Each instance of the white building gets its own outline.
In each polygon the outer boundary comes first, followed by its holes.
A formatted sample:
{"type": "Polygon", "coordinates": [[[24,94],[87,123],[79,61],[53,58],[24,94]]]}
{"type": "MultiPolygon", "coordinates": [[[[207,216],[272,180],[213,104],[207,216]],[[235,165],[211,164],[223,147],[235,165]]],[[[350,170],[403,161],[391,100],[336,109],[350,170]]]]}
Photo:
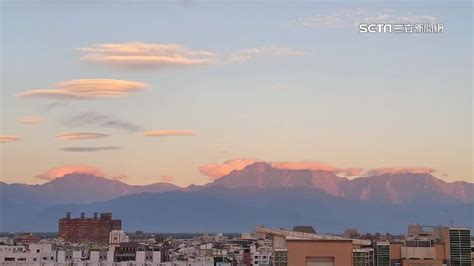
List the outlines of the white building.
{"type": "Polygon", "coordinates": [[[80,250],[56,250],[52,244],[30,244],[27,249],[25,246],[14,246],[0,245],[0,265],[5,266],[64,266],[68,265],[81,266],[136,266],[161,266],[161,251],[137,251],[133,261],[121,262],[114,262],[115,254],[113,250],[94,251],[80,250]]]}
{"type": "Polygon", "coordinates": [[[109,234],[109,243],[112,244],[126,243],[129,242],[129,238],[123,230],[112,230],[109,234]]]}
{"type": "Polygon", "coordinates": [[[24,264],[33,265],[37,264],[48,265],[55,262],[57,257],[56,251],[53,250],[51,244],[29,244],[28,249],[23,246],[0,246],[0,263],[3,265],[19,265],[24,264]]]}
{"type": "Polygon", "coordinates": [[[257,249],[255,245],[251,245],[250,247],[251,259],[251,265],[267,266],[271,265],[271,254],[272,254],[270,250],[263,248],[257,249]]]}

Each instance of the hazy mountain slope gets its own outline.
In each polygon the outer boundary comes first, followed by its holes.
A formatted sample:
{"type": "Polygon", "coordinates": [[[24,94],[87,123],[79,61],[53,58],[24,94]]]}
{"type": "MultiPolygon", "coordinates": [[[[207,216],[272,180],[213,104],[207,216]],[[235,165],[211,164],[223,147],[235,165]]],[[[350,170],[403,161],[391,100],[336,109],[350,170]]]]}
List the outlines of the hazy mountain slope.
{"type": "Polygon", "coordinates": [[[474,184],[465,182],[448,183],[429,174],[386,174],[350,180],[336,176],[332,172],[301,170],[286,170],[276,169],[265,163],[255,163],[239,171],[235,171],[207,185],[182,188],[166,183],[136,186],[117,181],[91,175],[70,174],[42,185],[7,184],[0,183],[1,214],[0,231],[57,231],[57,220],[71,210],[75,216],[84,211],[90,216],[93,212],[110,211],[122,219],[127,230],[164,231],[234,231],[251,230],[251,226],[260,225],[290,227],[295,224],[311,224],[320,230],[335,231],[353,227],[368,231],[380,231],[403,232],[408,223],[448,224],[450,219],[461,225],[473,224],[472,210],[474,184]]]}
{"type": "Polygon", "coordinates": [[[468,204],[440,204],[418,208],[411,206],[403,206],[387,203],[378,203],[337,198],[327,194],[321,195],[317,192],[287,189],[283,190],[247,191],[245,193],[232,190],[229,198],[219,194],[213,194],[209,191],[189,192],[146,193],[120,197],[113,200],[82,205],[74,204],[51,207],[38,212],[23,213],[23,216],[9,215],[5,216],[3,230],[25,231],[56,231],[59,218],[63,217],[68,210],[78,217],[80,212],[86,212],[89,216],[94,212],[113,212],[114,217],[122,219],[125,231],[139,230],[159,232],[231,232],[250,231],[257,225],[288,228],[296,224],[304,224],[313,225],[319,232],[337,232],[353,226],[360,230],[370,232],[374,231],[399,233],[405,231],[408,223],[435,224],[448,224],[450,219],[454,219],[457,224],[472,225],[472,206],[468,204]]]}
{"type": "Polygon", "coordinates": [[[313,188],[321,190],[329,194],[342,198],[401,204],[429,204],[439,202],[474,202],[474,184],[465,182],[448,183],[429,174],[412,174],[408,173],[396,174],[386,174],[374,176],[356,178],[352,180],[339,177],[330,172],[322,171],[298,170],[288,170],[276,169],[265,163],[255,163],[239,171],[233,171],[228,175],[208,184],[200,189],[205,189],[213,187],[221,187],[230,189],[241,188],[273,189],[280,188],[313,188]]]}
{"type": "Polygon", "coordinates": [[[114,199],[120,196],[146,192],[166,192],[180,189],[181,188],[169,183],[156,183],[148,185],[134,186],[118,181],[87,174],[79,174],[75,173],[66,175],[44,184],[40,185],[12,184],[1,184],[2,198],[8,199],[12,201],[21,202],[33,202],[38,205],[43,206],[72,203],[84,203],[114,199]]]}

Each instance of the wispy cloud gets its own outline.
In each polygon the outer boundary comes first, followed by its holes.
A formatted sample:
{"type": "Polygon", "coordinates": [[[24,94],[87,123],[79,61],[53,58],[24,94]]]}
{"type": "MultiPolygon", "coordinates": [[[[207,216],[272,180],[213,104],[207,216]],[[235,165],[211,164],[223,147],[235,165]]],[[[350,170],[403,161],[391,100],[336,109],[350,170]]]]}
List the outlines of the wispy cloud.
{"type": "Polygon", "coordinates": [[[73,152],[92,152],[101,151],[118,150],[122,148],[118,146],[100,146],[98,147],[65,147],[61,148],[62,151],[73,152]]]}
{"type": "Polygon", "coordinates": [[[95,139],[108,137],[110,135],[100,133],[82,132],[73,132],[69,133],[63,133],[56,136],[58,140],[78,140],[95,139]]]}
{"type": "Polygon", "coordinates": [[[208,64],[216,60],[216,55],[212,52],[200,50],[193,50],[181,45],[173,44],[153,44],[138,42],[130,42],[126,43],[115,43],[95,44],[87,47],[77,48],[86,54],[80,60],[86,62],[90,62],[123,67],[159,68],[180,67],[194,66],[208,64]]]}
{"type": "Polygon", "coordinates": [[[229,160],[222,163],[207,164],[203,165],[199,168],[200,172],[207,176],[212,180],[216,180],[223,176],[230,174],[233,170],[243,170],[246,166],[254,164],[256,162],[260,162],[262,161],[257,159],[251,158],[238,158],[240,159],[229,160]]]}
{"type": "Polygon", "coordinates": [[[153,137],[172,136],[191,136],[196,135],[195,131],[189,130],[150,130],[144,132],[143,135],[147,137],[153,137]]]}
{"type": "Polygon", "coordinates": [[[23,117],[20,121],[21,123],[26,124],[38,124],[42,122],[43,120],[43,118],[35,116],[30,116],[26,117],[23,117]]]}
{"type": "Polygon", "coordinates": [[[274,45],[249,48],[240,50],[230,53],[230,55],[219,55],[213,52],[200,50],[192,50],[184,46],[175,44],[160,44],[136,42],[128,42],[126,43],[117,43],[95,44],[87,47],[77,48],[86,55],[81,57],[81,61],[121,67],[126,67],[136,69],[146,68],[157,69],[195,66],[220,63],[240,63],[245,62],[257,57],[267,57],[302,56],[307,54],[306,52],[289,48],[285,46],[274,45]]]}
{"type": "Polygon", "coordinates": [[[47,180],[53,180],[57,178],[62,177],[65,175],[75,173],[86,174],[90,174],[103,177],[105,175],[104,174],[101,170],[96,167],[84,165],[64,165],[66,166],[55,167],[50,169],[46,172],[42,174],[36,176],[37,178],[47,180]]]}
{"type": "Polygon", "coordinates": [[[131,132],[137,132],[143,130],[142,127],[132,122],[117,118],[109,115],[96,112],[92,111],[88,111],[80,113],[68,118],[61,120],[61,124],[65,126],[71,127],[75,127],[90,126],[107,128],[124,130],[131,132]]]}
{"type": "Polygon", "coordinates": [[[432,168],[424,167],[406,167],[399,166],[395,167],[385,167],[381,168],[371,169],[366,172],[366,175],[372,175],[391,174],[430,174],[436,172],[436,170],[432,168]]]}
{"type": "Polygon", "coordinates": [[[12,142],[20,140],[21,138],[17,136],[11,135],[0,135],[0,143],[12,142]]]}
{"type": "Polygon", "coordinates": [[[160,178],[162,181],[171,183],[172,181],[173,183],[175,179],[171,176],[167,175],[161,175],[160,178]]]}
{"type": "Polygon", "coordinates": [[[302,56],[307,54],[306,52],[299,50],[295,50],[287,47],[281,46],[265,46],[261,47],[250,48],[234,52],[230,56],[228,60],[230,62],[235,62],[239,63],[247,61],[257,57],[270,56],[302,56]]]}
{"type": "Polygon", "coordinates": [[[135,92],[143,90],[147,88],[147,84],[135,81],[108,79],[80,79],[76,80],[71,80],[65,81],[55,84],[53,89],[35,89],[16,94],[20,97],[58,98],[59,99],[77,99],[100,98],[105,98],[121,96],[125,96],[132,92],[135,92]]]}
{"type": "Polygon", "coordinates": [[[378,10],[356,9],[347,9],[325,15],[318,15],[310,17],[300,18],[293,20],[292,23],[293,23],[307,27],[320,27],[322,28],[327,27],[331,28],[338,27],[353,27],[363,23],[434,23],[438,20],[436,17],[428,15],[419,15],[408,13],[400,14],[392,10],[378,10]]]}

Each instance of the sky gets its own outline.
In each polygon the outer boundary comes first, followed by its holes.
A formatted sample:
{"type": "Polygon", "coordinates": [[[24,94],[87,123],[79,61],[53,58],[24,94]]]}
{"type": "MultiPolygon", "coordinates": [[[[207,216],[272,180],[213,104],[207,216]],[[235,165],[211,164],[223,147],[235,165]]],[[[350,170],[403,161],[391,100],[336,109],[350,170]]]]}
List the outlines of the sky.
{"type": "Polygon", "coordinates": [[[348,178],[386,172],[428,172],[447,181],[472,181],[472,2],[458,2],[291,2],[183,1],[174,2],[122,1],[73,1],[66,3],[42,1],[1,1],[1,104],[0,137],[1,181],[9,183],[42,183],[73,171],[98,174],[132,184],[147,184],[164,181],[180,185],[203,184],[256,161],[264,161],[283,169],[327,170],[348,178]],[[359,33],[359,23],[443,23],[443,33],[359,33]]]}

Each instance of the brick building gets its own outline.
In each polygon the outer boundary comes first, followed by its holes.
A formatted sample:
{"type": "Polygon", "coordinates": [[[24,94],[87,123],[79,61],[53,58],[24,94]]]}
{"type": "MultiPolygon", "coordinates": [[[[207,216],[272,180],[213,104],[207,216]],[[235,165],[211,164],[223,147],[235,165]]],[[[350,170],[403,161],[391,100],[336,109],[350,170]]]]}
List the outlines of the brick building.
{"type": "Polygon", "coordinates": [[[59,232],[58,237],[70,242],[84,242],[107,243],[109,239],[109,233],[113,230],[122,230],[121,220],[116,219],[112,219],[112,213],[101,213],[99,218],[96,212],[92,218],[86,218],[83,212],[79,218],[71,218],[70,213],[67,213],[66,217],[59,219],[59,232]]]}

